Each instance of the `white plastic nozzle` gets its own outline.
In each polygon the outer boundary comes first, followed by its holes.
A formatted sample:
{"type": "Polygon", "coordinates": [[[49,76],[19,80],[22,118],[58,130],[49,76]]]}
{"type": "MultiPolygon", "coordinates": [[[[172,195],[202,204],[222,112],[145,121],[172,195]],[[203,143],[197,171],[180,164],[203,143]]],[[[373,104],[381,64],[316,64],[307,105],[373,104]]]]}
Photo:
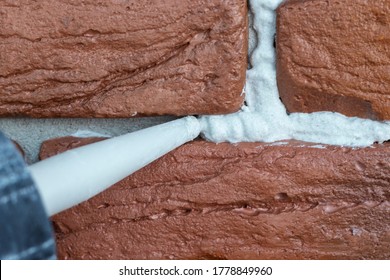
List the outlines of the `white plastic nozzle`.
{"type": "Polygon", "coordinates": [[[163,124],[92,144],[71,150],[47,159],[30,166],[29,169],[39,191],[48,215],[53,215],[88,199],[104,190],[177,147],[197,137],[201,129],[200,124],[195,117],[187,117],[163,124]]]}

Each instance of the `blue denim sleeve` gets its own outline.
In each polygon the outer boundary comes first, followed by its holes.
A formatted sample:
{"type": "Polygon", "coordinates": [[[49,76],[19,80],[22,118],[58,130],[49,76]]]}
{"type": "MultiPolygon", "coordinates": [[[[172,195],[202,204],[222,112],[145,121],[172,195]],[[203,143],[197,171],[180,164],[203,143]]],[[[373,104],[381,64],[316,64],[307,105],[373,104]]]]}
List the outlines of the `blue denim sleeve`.
{"type": "Polygon", "coordinates": [[[12,143],[0,132],[0,259],[55,259],[55,244],[51,224],[46,214],[40,197],[32,179],[21,156],[12,143]]]}

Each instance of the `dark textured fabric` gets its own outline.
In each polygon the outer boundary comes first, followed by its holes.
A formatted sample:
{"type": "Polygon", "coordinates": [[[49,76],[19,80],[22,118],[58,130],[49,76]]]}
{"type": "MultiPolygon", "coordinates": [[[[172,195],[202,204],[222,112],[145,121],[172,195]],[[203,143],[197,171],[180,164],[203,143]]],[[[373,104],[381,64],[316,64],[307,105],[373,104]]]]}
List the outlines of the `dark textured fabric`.
{"type": "Polygon", "coordinates": [[[13,144],[0,132],[0,259],[55,259],[55,245],[51,226],[42,204],[41,199],[27,170],[23,160],[13,144]]]}

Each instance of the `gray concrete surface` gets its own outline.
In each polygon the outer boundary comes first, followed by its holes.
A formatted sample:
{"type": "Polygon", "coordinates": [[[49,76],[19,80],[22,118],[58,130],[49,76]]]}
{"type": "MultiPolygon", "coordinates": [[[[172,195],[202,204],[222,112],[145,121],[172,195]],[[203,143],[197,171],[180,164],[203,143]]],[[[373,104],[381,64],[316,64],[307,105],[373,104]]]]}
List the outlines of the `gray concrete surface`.
{"type": "Polygon", "coordinates": [[[166,122],[174,119],[174,117],[166,116],[162,117],[137,118],[129,119],[42,119],[20,118],[0,118],[0,130],[8,137],[18,142],[22,147],[26,153],[27,161],[30,164],[37,161],[40,146],[43,141],[54,138],[71,135],[80,132],[77,134],[88,136],[84,131],[88,131],[109,136],[116,136],[166,122]]]}

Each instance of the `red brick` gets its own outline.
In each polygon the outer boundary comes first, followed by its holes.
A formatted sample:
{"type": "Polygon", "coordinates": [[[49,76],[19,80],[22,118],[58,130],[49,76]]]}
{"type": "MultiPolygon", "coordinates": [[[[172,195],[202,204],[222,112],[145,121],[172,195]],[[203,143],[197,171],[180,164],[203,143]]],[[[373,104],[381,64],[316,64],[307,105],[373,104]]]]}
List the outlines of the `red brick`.
{"type": "MultiPolygon", "coordinates": [[[[53,221],[56,231],[59,257],[66,259],[388,259],[390,254],[390,144],[358,149],[328,146],[322,149],[308,143],[292,142],[286,145],[273,145],[260,143],[216,144],[200,141],[196,141],[184,145],[90,200],[53,217],[53,221]]],[[[42,158],[81,144],[85,140],[66,138],[48,141],[43,144],[42,158]]]]}
{"type": "Polygon", "coordinates": [[[277,10],[277,79],[280,96],[288,111],[295,112],[334,111],[349,116],[354,116],[379,120],[390,120],[390,2],[386,0],[304,0],[300,1],[292,0],[287,0],[277,10]]]}
{"type": "Polygon", "coordinates": [[[60,1],[48,0],[42,1],[18,0],[11,3],[1,1],[0,6],[0,116],[65,117],[124,117],[169,114],[175,115],[220,114],[237,111],[243,103],[242,89],[244,85],[247,60],[247,13],[246,1],[236,0],[199,0],[163,1],[151,0],[109,1],[60,1]]]}

